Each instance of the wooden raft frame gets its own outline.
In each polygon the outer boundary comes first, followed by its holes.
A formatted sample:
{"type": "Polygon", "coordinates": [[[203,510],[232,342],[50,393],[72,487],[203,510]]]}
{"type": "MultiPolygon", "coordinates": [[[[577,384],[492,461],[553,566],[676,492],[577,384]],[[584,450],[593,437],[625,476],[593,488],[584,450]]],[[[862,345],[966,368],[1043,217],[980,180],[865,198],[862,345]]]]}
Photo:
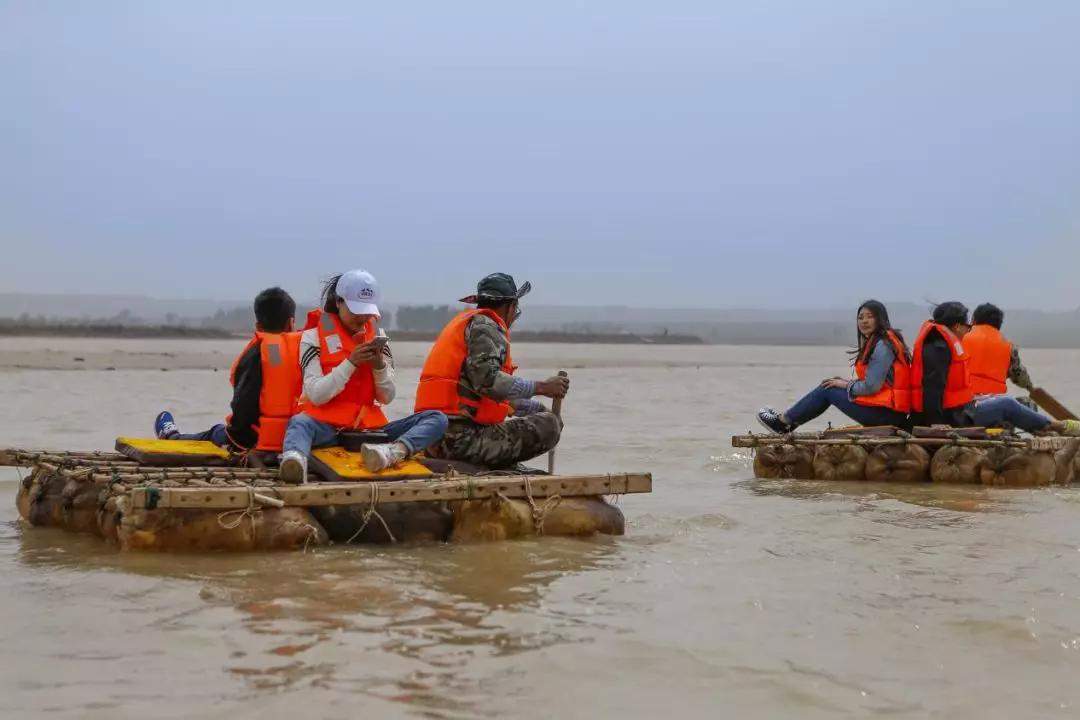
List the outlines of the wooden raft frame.
{"type": "Polygon", "coordinates": [[[1010,447],[1043,451],[1055,451],[1063,449],[1068,443],[1077,438],[1061,436],[1045,436],[1027,439],[1022,439],[1013,437],[1008,439],[972,439],[961,437],[924,437],[902,436],[891,437],[854,435],[841,437],[831,435],[823,437],[817,434],[799,433],[784,435],[769,435],[751,433],[744,435],[736,435],[731,438],[732,448],[756,448],[766,446],[783,444],[816,446],[821,445],[857,445],[871,448],[880,446],[913,444],[931,448],[950,446],[981,447],[1010,447]]]}
{"type": "Polygon", "coordinates": [[[382,503],[479,500],[501,495],[510,498],[528,498],[613,495],[652,492],[652,473],[625,473],[620,474],[560,476],[463,476],[455,478],[358,483],[315,483],[269,487],[173,488],[144,487],[134,488],[130,494],[131,507],[150,509],[241,509],[256,504],[303,507],[382,503]]]}

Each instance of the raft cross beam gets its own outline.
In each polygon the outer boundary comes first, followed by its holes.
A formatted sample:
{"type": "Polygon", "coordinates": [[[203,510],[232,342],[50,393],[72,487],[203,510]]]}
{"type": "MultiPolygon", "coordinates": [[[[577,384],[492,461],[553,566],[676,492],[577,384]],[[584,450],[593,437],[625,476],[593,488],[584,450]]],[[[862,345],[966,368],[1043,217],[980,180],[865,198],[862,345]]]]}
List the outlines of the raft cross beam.
{"type": "MultiPolygon", "coordinates": [[[[652,477],[650,473],[626,473],[620,474],[550,476],[466,476],[450,479],[388,481],[384,482],[316,483],[258,488],[260,494],[282,501],[285,507],[306,507],[363,504],[371,502],[373,495],[381,503],[419,502],[486,499],[500,495],[509,498],[531,498],[612,495],[652,492],[652,477]]],[[[248,507],[252,500],[244,487],[136,487],[131,490],[131,503],[134,508],[238,509],[248,507]]]]}

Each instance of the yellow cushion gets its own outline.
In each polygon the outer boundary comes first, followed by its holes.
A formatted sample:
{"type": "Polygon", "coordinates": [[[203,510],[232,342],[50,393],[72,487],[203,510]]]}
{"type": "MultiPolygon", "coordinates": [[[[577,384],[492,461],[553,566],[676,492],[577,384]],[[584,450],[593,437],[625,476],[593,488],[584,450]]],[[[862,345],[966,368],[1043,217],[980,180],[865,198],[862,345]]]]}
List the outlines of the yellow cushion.
{"type": "Polygon", "coordinates": [[[315,461],[313,470],[326,469],[327,480],[360,481],[389,480],[399,478],[415,478],[432,476],[433,472],[417,461],[410,459],[396,466],[374,473],[367,470],[364,466],[360,452],[349,452],[338,446],[314,449],[311,455],[315,461]]]}
{"type": "Polygon", "coordinates": [[[143,464],[152,465],[191,465],[220,464],[230,458],[229,452],[209,441],[177,440],[166,440],[151,438],[118,437],[115,446],[117,451],[143,464]]]}

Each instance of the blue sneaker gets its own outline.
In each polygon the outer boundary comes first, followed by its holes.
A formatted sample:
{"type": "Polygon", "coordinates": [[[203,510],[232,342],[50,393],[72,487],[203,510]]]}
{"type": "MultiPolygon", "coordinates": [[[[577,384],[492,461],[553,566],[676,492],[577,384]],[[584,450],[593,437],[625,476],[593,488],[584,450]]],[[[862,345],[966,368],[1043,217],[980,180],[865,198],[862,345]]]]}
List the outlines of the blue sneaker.
{"type": "Polygon", "coordinates": [[[178,428],[171,413],[167,411],[162,411],[156,418],[154,422],[154,430],[155,434],[158,439],[171,439],[181,433],[178,428]]]}

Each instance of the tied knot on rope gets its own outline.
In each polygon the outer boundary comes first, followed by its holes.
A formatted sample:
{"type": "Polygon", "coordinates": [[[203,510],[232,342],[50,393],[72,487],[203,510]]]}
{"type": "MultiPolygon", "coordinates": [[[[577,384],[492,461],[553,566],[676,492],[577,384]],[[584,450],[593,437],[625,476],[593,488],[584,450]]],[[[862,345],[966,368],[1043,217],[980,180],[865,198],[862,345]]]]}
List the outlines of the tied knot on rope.
{"type": "Polygon", "coordinates": [[[561,503],[562,497],[557,494],[547,497],[543,502],[538,505],[533,498],[530,478],[527,474],[523,479],[526,499],[530,507],[533,524],[537,535],[544,535],[544,525],[547,514],[561,503]]]}
{"type": "Polygon", "coordinates": [[[367,509],[362,512],[362,524],[354,534],[348,539],[347,544],[351,544],[356,538],[360,536],[369,523],[372,517],[377,518],[382,525],[391,543],[397,543],[396,538],[385,520],[377,510],[377,506],[379,499],[380,484],[376,481],[369,484],[371,491],[371,502],[367,509]]]}
{"type": "Polygon", "coordinates": [[[243,521],[245,517],[249,518],[251,523],[252,536],[254,537],[255,533],[255,526],[256,514],[261,512],[262,508],[256,502],[254,487],[248,487],[248,503],[247,507],[242,509],[225,511],[219,514],[217,520],[220,527],[226,530],[232,530],[238,528],[243,521]],[[226,520],[226,518],[235,515],[235,519],[226,520]]]}
{"type": "Polygon", "coordinates": [[[236,466],[243,468],[249,468],[251,449],[244,449],[242,452],[235,454],[236,462],[236,466]]]}

